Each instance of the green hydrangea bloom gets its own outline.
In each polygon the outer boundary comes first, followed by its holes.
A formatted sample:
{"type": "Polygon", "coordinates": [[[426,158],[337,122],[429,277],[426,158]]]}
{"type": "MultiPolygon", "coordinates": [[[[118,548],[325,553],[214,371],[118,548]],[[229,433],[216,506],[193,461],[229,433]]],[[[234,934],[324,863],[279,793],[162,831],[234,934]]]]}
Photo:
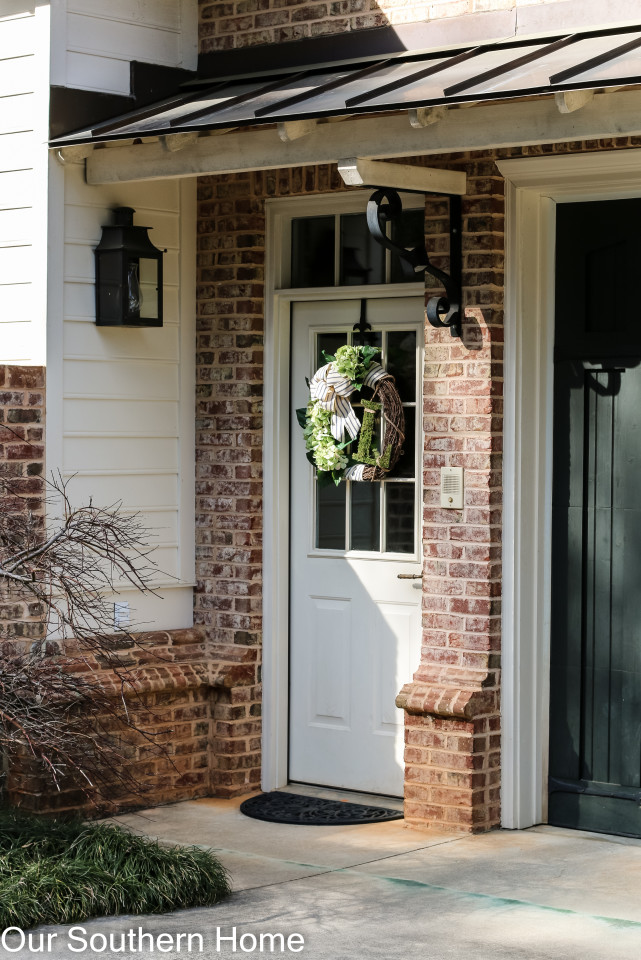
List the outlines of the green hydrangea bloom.
{"type": "Polygon", "coordinates": [[[348,463],[348,459],[344,452],[336,446],[332,437],[330,440],[325,439],[321,440],[315,448],[313,455],[317,468],[322,471],[338,471],[344,469],[348,463]]]}
{"type": "Polygon", "coordinates": [[[344,345],[337,349],[333,366],[338,372],[352,380],[356,379],[359,372],[359,368],[362,368],[362,358],[358,347],[348,345],[344,345]]]}

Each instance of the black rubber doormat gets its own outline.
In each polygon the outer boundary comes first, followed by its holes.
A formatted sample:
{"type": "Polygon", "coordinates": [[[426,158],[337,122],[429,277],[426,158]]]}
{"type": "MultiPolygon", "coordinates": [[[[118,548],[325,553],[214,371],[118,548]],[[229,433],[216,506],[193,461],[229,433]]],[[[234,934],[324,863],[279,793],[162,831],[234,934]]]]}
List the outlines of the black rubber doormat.
{"type": "Polygon", "coordinates": [[[348,825],[373,823],[404,819],[401,811],[383,807],[306,796],[273,790],[248,799],[241,804],[240,809],[242,813],[252,818],[270,822],[310,825],[348,825]]]}

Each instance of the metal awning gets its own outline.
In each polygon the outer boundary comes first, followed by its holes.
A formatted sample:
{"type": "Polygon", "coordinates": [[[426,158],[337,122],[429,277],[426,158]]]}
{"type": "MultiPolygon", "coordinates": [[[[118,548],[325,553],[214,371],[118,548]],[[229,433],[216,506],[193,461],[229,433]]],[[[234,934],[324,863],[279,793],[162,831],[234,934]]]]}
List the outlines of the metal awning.
{"type": "Polygon", "coordinates": [[[606,31],[593,31],[543,38],[512,40],[451,50],[404,54],[366,62],[324,66],[260,76],[248,74],[211,83],[206,80],[193,81],[174,97],[52,141],[52,146],[120,140],[310,119],[535,96],[570,91],[641,85],[641,25],[606,31]]]}

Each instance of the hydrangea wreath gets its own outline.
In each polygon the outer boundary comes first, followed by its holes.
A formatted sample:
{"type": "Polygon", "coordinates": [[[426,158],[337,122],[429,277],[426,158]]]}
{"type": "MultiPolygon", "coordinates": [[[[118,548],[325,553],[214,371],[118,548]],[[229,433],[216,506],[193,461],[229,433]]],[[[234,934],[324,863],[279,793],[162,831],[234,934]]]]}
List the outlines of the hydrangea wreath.
{"type": "MultiPolygon", "coordinates": [[[[365,417],[363,425],[357,424],[358,448],[355,453],[350,449],[357,435],[346,436],[342,432],[339,440],[332,432],[332,413],[327,404],[311,397],[307,406],[296,411],[298,422],[303,429],[308,459],[317,470],[318,479],[321,485],[332,483],[338,485],[350,469],[360,463],[375,464],[375,470],[371,470],[361,479],[379,479],[380,472],[386,472],[393,466],[401,452],[399,447],[390,463],[390,451],[385,440],[385,453],[382,457],[373,443],[375,416],[365,417]],[[371,459],[364,459],[363,451],[371,451],[371,459]]],[[[380,352],[379,347],[345,345],[338,348],[334,356],[322,352],[327,365],[315,373],[314,381],[323,373],[337,374],[349,381],[348,388],[343,395],[347,397],[353,392],[362,390],[366,380],[377,369],[380,373],[382,382],[387,384],[398,398],[391,376],[384,374],[375,359],[380,352]]],[[[373,411],[378,411],[382,405],[363,399],[363,405],[373,411]]],[[[403,436],[402,429],[394,427],[402,442],[403,436]]],[[[398,406],[402,418],[402,409],[399,398],[398,406]]],[[[378,383],[375,388],[375,395],[379,388],[378,383]]]]}

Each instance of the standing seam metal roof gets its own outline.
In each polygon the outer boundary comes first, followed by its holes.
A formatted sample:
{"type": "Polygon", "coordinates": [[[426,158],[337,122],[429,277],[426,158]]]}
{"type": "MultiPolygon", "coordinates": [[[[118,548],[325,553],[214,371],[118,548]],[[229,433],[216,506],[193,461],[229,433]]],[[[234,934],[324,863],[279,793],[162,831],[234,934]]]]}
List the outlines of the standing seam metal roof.
{"type": "Polygon", "coordinates": [[[306,119],[389,111],[446,104],[456,104],[549,94],[561,91],[641,85],[641,25],[608,31],[592,31],[552,37],[513,40],[444,51],[414,52],[373,62],[335,65],[329,63],[312,69],[261,76],[247,75],[210,84],[204,79],[199,90],[190,85],[172,98],[53,141],[52,146],[117,140],[306,119]]]}

